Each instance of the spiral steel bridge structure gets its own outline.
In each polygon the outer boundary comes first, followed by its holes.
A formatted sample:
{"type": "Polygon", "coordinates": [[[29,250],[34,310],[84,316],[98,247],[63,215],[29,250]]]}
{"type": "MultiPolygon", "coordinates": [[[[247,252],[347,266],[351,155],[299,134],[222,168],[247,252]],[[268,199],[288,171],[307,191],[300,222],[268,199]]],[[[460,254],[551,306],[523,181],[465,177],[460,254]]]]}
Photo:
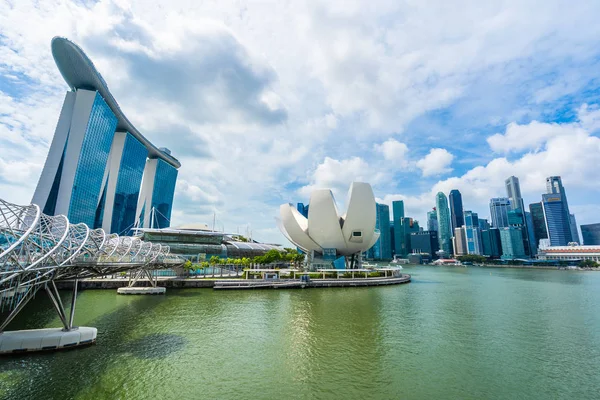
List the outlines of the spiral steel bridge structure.
{"type": "Polygon", "coordinates": [[[13,204],[0,199],[0,316],[4,316],[0,321],[0,335],[9,323],[23,308],[40,289],[44,288],[53,303],[66,331],[73,329],[73,319],[78,279],[112,274],[125,271],[136,271],[137,279],[144,273],[151,277],[148,271],[181,265],[184,260],[177,256],[170,256],[168,246],[143,241],[136,237],[107,234],[103,229],[90,229],[85,223],[73,224],[63,215],[51,216],[43,214],[38,206],[34,204],[23,206],[13,204]],[[75,280],[70,315],[67,316],[54,282],[62,280],[75,280]]]}

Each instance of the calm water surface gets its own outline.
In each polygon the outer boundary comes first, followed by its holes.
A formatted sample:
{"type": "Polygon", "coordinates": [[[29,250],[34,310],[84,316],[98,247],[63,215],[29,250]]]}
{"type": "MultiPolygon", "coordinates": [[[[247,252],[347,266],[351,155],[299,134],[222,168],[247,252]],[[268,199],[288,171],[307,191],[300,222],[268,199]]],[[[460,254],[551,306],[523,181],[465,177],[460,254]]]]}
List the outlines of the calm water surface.
{"type": "MultiPolygon", "coordinates": [[[[97,345],[85,349],[0,359],[0,398],[15,399],[297,399],[392,399],[599,399],[600,391],[600,273],[569,271],[467,268],[406,267],[414,280],[411,284],[377,288],[215,292],[207,289],[169,290],[166,296],[146,297],[117,296],[115,290],[90,290],[79,293],[76,324],[98,327],[97,345]]],[[[59,327],[59,322],[42,293],[8,329],[59,327]]]]}

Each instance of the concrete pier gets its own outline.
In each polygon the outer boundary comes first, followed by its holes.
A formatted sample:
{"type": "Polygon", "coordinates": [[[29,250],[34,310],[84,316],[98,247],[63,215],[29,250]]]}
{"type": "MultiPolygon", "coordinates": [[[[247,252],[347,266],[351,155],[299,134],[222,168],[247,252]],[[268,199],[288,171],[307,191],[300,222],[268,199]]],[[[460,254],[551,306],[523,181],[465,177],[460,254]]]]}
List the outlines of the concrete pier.
{"type": "Polygon", "coordinates": [[[167,288],[163,287],[121,287],[117,289],[117,294],[130,295],[156,295],[165,294],[167,288]]]}
{"type": "Polygon", "coordinates": [[[59,328],[37,329],[31,330],[7,331],[0,333],[0,354],[12,354],[28,352],[57,350],[90,345],[96,342],[97,329],[92,327],[79,327],[66,331],[59,328]]]}
{"type": "Polygon", "coordinates": [[[312,279],[308,281],[302,281],[297,279],[265,280],[254,279],[244,280],[239,279],[233,280],[221,280],[215,281],[213,289],[218,290],[261,289],[309,288],[340,287],[352,287],[375,286],[401,284],[410,282],[411,276],[407,274],[403,274],[395,277],[360,278],[350,279],[346,278],[332,279],[312,279]]]}

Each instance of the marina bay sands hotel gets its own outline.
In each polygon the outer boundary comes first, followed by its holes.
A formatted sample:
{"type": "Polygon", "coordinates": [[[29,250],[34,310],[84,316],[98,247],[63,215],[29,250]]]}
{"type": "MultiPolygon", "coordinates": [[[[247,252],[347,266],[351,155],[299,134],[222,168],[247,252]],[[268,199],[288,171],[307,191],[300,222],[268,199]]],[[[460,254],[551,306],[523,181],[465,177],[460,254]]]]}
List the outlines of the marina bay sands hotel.
{"type": "Polygon", "coordinates": [[[169,226],[176,181],[180,162],[165,148],[157,148],[137,130],[124,114],[99,73],[91,61],[79,46],[64,38],[55,37],[51,42],[52,53],[57,66],[70,89],[66,95],[46,162],[32,200],[47,215],[65,214],[71,223],[85,223],[91,228],[103,228],[107,233],[130,234],[132,227],[145,227],[164,228],[169,226]]]}

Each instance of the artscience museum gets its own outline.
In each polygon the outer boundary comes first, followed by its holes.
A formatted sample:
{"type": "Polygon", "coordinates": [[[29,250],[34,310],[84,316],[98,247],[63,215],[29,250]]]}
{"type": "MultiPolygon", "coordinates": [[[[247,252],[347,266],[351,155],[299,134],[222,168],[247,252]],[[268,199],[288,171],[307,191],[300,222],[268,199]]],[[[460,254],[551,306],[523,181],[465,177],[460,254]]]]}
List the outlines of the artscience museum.
{"type": "Polygon", "coordinates": [[[379,238],[379,234],[376,230],[376,205],[374,195],[370,184],[361,182],[353,182],[350,187],[346,202],[346,212],[342,214],[338,211],[332,192],[328,189],[317,189],[311,193],[309,205],[308,218],[304,217],[292,204],[281,204],[280,209],[280,216],[279,227],[284,236],[307,254],[309,258],[309,264],[314,267],[329,268],[335,260],[345,257],[346,266],[350,268],[357,267],[360,262],[360,254],[372,247],[379,238]]]}

